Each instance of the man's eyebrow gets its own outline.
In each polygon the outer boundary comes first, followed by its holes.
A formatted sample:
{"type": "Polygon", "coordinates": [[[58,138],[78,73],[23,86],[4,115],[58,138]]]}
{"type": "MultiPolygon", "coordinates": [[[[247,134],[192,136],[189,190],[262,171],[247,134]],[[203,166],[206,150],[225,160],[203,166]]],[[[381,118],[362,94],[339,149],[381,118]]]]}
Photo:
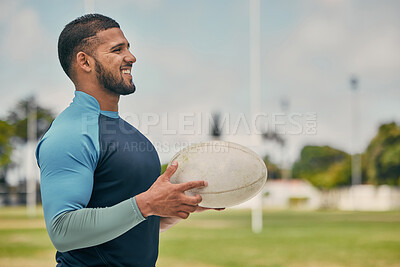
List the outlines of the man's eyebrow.
{"type": "MultiPolygon", "coordinates": [[[[111,47],[110,50],[114,50],[116,48],[121,47],[126,45],[126,43],[120,43],[118,44],[117,44],[111,47]]],[[[127,46],[128,50],[130,48],[130,44],[128,41],[127,46]]]]}

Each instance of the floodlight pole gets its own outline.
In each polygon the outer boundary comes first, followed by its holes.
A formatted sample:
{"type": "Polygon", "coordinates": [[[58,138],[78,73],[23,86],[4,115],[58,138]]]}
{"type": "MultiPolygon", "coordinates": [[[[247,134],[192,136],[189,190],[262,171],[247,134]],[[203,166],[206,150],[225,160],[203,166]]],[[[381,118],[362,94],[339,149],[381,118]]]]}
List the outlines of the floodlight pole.
{"type": "Polygon", "coordinates": [[[357,115],[358,107],[357,95],[359,82],[357,77],[353,76],[350,78],[351,92],[351,123],[351,155],[352,153],[351,160],[351,168],[352,180],[351,178],[352,185],[358,185],[362,183],[361,155],[360,153],[357,153],[357,148],[355,144],[358,137],[359,131],[359,119],[357,115]]]}
{"type": "MultiPolygon", "coordinates": [[[[254,122],[256,118],[257,112],[260,112],[261,88],[261,68],[260,31],[261,33],[260,24],[260,0],[249,0],[249,11],[250,33],[250,82],[251,104],[251,116],[254,122]]],[[[262,200],[263,190],[253,199],[252,216],[252,229],[254,233],[260,233],[263,227],[262,216],[262,200]]],[[[261,140],[261,135],[259,136],[254,133],[253,132],[252,137],[255,144],[259,143],[261,140]]]]}
{"type": "Polygon", "coordinates": [[[26,172],[26,196],[27,214],[32,217],[36,215],[36,182],[37,184],[36,174],[34,154],[35,146],[37,135],[37,112],[36,101],[34,97],[32,97],[31,103],[27,102],[27,130],[26,159],[26,164],[25,168],[26,172]]]}
{"type": "MultiPolygon", "coordinates": [[[[281,173],[282,179],[289,179],[291,175],[289,170],[288,169],[286,164],[287,152],[287,145],[288,140],[282,137],[281,152],[281,173]]],[[[281,110],[284,114],[286,116],[290,105],[289,101],[287,97],[283,97],[281,100],[280,104],[281,106],[281,110]]]]}

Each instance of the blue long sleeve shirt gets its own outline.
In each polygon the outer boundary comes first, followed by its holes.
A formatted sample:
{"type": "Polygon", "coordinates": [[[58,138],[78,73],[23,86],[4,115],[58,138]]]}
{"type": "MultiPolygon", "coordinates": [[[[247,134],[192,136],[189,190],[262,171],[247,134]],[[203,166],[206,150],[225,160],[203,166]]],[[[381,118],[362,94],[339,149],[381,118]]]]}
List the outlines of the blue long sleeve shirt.
{"type": "Polygon", "coordinates": [[[46,227],[52,241],[58,251],[56,257],[59,266],[154,266],[158,256],[159,226],[159,216],[143,217],[137,205],[134,197],[148,189],[160,174],[160,163],[156,150],[149,140],[135,128],[119,117],[118,112],[102,111],[95,97],[76,90],[73,102],[54,121],[37,146],[36,155],[41,175],[41,191],[46,227]]]}

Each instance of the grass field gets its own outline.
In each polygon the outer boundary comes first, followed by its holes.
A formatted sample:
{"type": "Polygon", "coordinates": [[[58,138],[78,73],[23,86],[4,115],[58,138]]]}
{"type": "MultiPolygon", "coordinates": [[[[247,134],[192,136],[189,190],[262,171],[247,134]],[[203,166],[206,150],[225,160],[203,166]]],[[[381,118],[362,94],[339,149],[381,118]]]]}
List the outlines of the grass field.
{"type": "MultiPolygon", "coordinates": [[[[264,211],[264,228],[262,234],[252,234],[250,227],[250,210],[227,210],[222,212],[209,212],[191,215],[190,219],[181,222],[177,226],[161,235],[159,260],[157,266],[162,267],[172,267],[189,266],[193,267],[238,266],[349,266],[400,266],[400,212],[311,212],[289,211],[264,211]]],[[[0,267],[28,266],[55,266],[54,251],[46,232],[42,214],[34,218],[26,218],[25,208],[0,208],[0,267]]]]}

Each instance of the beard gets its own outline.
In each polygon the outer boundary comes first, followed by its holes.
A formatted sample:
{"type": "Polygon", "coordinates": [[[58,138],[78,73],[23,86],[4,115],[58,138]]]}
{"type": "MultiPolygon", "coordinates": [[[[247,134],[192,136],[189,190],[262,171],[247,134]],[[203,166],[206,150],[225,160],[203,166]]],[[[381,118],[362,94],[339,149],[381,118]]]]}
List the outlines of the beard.
{"type": "Polygon", "coordinates": [[[116,94],[121,95],[127,95],[131,94],[135,92],[136,88],[133,82],[133,80],[131,83],[127,84],[124,80],[124,79],[121,74],[119,77],[118,77],[114,75],[109,71],[107,71],[104,67],[99,61],[95,59],[95,69],[97,78],[100,84],[101,85],[106,89],[116,94]]]}

